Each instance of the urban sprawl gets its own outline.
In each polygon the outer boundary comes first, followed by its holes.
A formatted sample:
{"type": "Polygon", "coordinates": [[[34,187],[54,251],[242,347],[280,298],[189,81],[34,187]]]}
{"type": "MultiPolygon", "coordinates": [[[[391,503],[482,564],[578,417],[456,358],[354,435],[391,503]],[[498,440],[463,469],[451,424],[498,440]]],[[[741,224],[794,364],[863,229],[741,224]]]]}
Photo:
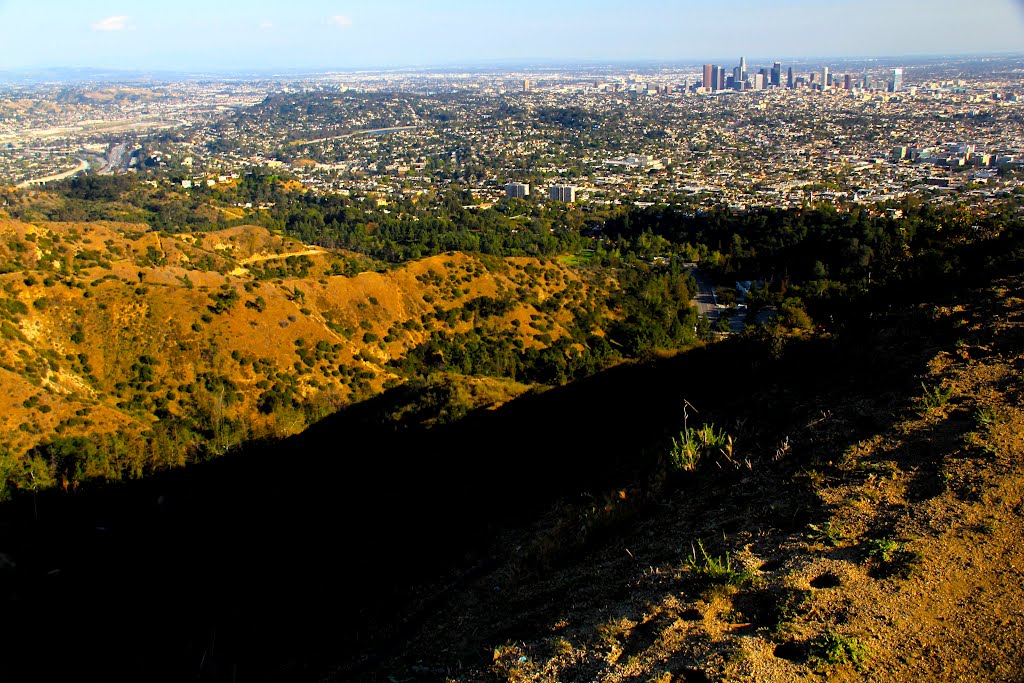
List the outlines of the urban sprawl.
{"type": "Polygon", "coordinates": [[[597,204],[686,202],[696,207],[802,206],[810,202],[883,202],[921,191],[941,201],[987,201],[1023,191],[1017,170],[1024,155],[1024,67],[1014,58],[920,60],[904,65],[868,60],[824,64],[771,62],[762,67],[704,65],[446,72],[414,71],[318,74],[300,78],[211,79],[0,85],[0,184],[29,188],[91,169],[100,173],[144,173],[149,183],[203,192],[258,170],[285,175],[314,191],[375,198],[378,204],[459,189],[468,207],[486,207],[509,198],[597,204]]]}

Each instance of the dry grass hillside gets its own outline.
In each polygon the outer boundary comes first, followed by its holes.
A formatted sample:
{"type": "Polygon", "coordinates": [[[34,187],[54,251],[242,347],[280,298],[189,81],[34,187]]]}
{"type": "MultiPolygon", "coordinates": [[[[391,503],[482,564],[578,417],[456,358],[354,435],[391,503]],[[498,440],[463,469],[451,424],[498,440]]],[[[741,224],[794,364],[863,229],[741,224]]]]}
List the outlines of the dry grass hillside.
{"type": "MultiPolygon", "coordinates": [[[[574,269],[533,259],[487,259],[458,254],[437,256],[386,271],[362,256],[316,248],[249,226],[189,235],[159,234],[137,225],[110,223],[26,223],[4,219],[0,225],[0,445],[15,457],[56,436],[141,433],[173,417],[186,419],[210,433],[215,448],[225,449],[243,439],[292,434],[336,407],[368,397],[401,380],[387,364],[437,332],[511,332],[526,349],[566,335],[574,307],[590,298],[593,290],[574,269]],[[507,300],[511,305],[490,315],[464,315],[465,304],[483,297],[507,300]],[[541,305],[551,297],[559,297],[559,307],[541,305]]],[[[510,381],[485,392],[468,387],[460,395],[471,404],[504,401],[527,388],[510,381]]]]}

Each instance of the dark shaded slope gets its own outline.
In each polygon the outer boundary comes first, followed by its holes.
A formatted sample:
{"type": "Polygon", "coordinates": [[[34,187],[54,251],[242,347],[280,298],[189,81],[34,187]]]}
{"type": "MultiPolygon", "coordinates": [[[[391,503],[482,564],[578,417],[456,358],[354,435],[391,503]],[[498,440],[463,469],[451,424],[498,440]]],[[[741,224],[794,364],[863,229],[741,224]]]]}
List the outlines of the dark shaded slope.
{"type": "Polygon", "coordinates": [[[372,676],[376,655],[401,648],[408,629],[402,624],[419,586],[453,565],[473,566],[472,555],[485,551],[501,529],[528,523],[557,500],[649,481],[671,436],[681,428],[684,399],[701,411],[692,420],[713,422],[738,435],[751,458],[772,451],[793,423],[813,412],[815,397],[852,391],[865,396],[886,392],[913,393],[929,351],[928,333],[948,337],[948,330],[891,327],[884,321],[850,320],[841,339],[796,340],[777,361],[758,340],[737,340],[642,365],[621,366],[570,386],[525,396],[498,410],[473,413],[459,423],[427,431],[381,424],[378,416],[395,396],[386,394],[327,419],[300,436],[134,484],[71,495],[54,493],[38,497],[39,521],[34,521],[30,498],[3,508],[0,547],[17,565],[3,572],[8,656],[0,666],[11,680],[93,674],[112,680],[301,680],[343,661],[368,657],[360,671],[372,676]]]}

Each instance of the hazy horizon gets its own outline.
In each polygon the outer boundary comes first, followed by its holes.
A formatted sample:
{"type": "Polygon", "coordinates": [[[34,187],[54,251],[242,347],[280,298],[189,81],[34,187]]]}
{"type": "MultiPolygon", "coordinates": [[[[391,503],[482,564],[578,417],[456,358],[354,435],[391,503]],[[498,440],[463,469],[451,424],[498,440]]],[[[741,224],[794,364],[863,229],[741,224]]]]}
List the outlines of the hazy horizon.
{"type": "Polygon", "coordinates": [[[770,3],[736,0],[726,10],[703,1],[639,0],[627,6],[607,0],[567,0],[552,8],[535,0],[493,6],[454,0],[441,7],[405,0],[378,2],[311,0],[283,8],[266,0],[226,0],[215,5],[183,0],[172,6],[111,0],[82,4],[62,0],[46,6],[24,0],[0,0],[0,71],[65,68],[200,73],[373,70],[462,66],[657,63],[693,64],[748,56],[748,60],[885,59],[937,56],[1010,55],[1024,51],[1024,10],[1013,0],[991,0],[971,6],[949,0],[907,0],[896,5],[879,0],[831,2],[790,0],[770,3]]]}

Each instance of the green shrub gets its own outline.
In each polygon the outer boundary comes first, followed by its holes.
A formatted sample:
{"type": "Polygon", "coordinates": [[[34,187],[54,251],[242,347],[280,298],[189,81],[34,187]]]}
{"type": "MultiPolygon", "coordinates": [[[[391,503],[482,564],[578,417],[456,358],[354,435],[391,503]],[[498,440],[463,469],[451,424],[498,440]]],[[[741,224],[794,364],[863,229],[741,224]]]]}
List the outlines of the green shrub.
{"type": "Polygon", "coordinates": [[[731,439],[724,431],[716,429],[713,424],[705,424],[698,428],[688,428],[672,439],[673,446],[669,453],[669,458],[672,468],[677,471],[694,471],[703,457],[713,454],[717,451],[724,454],[727,450],[731,451],[731,439]]]}
{"type": "Polygon", "coordinates": [[[924,413],[946,405],[951,397],[953,389],[950,387],[943,389],[941,385],[930,387],[922,382],[921,385],[923,392],[920,402],[924,413]]]}
{"type": "Polygon", "coordinates": [[[908,578],[921,562],[922,557],[919,552],[906,549],[903,544],[895,540],[887,538],[869,540],[865,546],[867,557],[875,566],[875,575],[880,578],[894,577],[908,578]]]}
{"type": "Polygon", "coordinates": [[[858,668],[866,661],[869,655],[868,649],[855,638],[842,635],[833,630],[829,630],[810,643],[810,660],[817,664],[837,665],[842,664],[850,664],[858,668]]]}
{"type": "Polygon", "coordinates": [[[687,561],[687,565],[696,576],[705,582],[714,585],[730,585],[739,587],[746,583],[751,577],[749,572],[734,569],[731,564],[731,558],[728,552],[721,556],[712,556],[707,553],[702,541],[698,540],[695,546],[691,547],[692,553],[687,561]]]}

